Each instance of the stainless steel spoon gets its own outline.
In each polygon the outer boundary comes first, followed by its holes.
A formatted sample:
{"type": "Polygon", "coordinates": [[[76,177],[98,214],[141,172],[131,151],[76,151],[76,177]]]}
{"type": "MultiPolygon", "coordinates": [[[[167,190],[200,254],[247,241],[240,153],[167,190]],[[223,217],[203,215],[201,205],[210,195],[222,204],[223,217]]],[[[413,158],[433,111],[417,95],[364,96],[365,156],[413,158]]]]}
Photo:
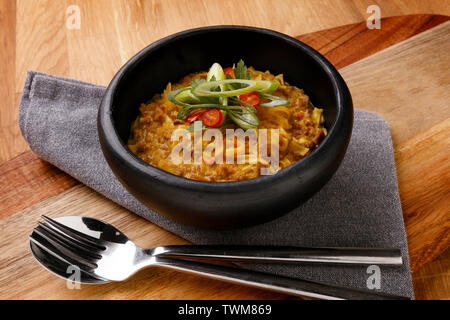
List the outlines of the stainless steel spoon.
{"type": "MultiPolygon", "coordinates": [[[[143,249],[137,246],[116,228],[102,221],[92,218],[72,216],[74,217],[61,217],[54,220],[44,217],[46,223],[40,223],[30,236],[32,253],[35,257],[44,267],[63,278],[68,278],[67,266],[75,264],[83,271],[79,280],[83,283],[104,283],[110,281],[123,281],[144,267],[157,266],[191,273],[215,279],[227,281],[304,297],[330,299],[405,299],[405,297],[393,296],[375,292],[346,288],[314,282],[241,269],[172,258],[162,256],[171,250],[160,249],[168,247],[158,247],[151,249],[143,249]]],[[[177,246],[175,252],[179,252],[181,246],[177,246]]]]}

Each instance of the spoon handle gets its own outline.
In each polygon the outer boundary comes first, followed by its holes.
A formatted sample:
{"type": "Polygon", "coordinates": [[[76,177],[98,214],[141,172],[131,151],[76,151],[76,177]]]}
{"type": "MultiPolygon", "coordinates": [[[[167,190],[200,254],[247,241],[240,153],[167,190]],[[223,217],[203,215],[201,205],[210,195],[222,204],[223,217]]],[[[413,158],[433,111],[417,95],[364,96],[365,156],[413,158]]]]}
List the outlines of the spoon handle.
{"type": "Polygon", "coordinates": [[[205,277],[263,289],[307,298],[332,300],[353,299],[371,300],[374,299],[379,300],[410,299],[406,297],[390,295],[371,291],[348,288],[305,280],[292,278],[254,271],[193,261],[160,257],[156,256],[153,261],[153,265],[198,275],[205,277]]]}
{"type": "Polygon", "coordinates": [[[184,258],[188,257],[195,258],[202,258],[220,260],[228,260],[258,262],[275,262],[314,263],[360,265],[402,266],[402,257],[400,249],[368,248],[325,248],[276,246],[214,245],[174,245],[170,246],[158,247],[153,249],[153,255],[168,257],[184,258]]]}

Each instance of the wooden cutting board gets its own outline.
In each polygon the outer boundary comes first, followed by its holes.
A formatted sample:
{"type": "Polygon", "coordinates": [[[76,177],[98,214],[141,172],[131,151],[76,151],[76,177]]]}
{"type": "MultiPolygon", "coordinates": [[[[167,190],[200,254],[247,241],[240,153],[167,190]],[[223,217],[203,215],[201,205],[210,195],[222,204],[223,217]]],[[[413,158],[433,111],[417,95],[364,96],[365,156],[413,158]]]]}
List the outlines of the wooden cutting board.
{"type": "MultiPolygon", "coordinates": [[[[412,271],[416,272],[425,264],[441,254],[449,246],[450,134],[450,74],[449,70],[450,24],[447,16],[416,15],[382,19],[382,30],[368,30],[363,22],[296,37],[320,51],[339,69],[350,87],[356,108],[368,110],[382,115],[390,124],[393,137],[400,192],[408,239],[412,271]]],[[[11,298],[111,299],[267,299],[288,298],[282,295],[158,269],[139,273],[126,282],[92,286],[82,285],[80,290],[68,290],[65,282],[44,271],[34,260],[29,252],[27,238],[42,213],[52,217],[66,215],[84,215],[100,218],[112,223],[132,238],[139,246],[150,247],[158,245],[181,244],[187,242],[116,205],[36,156],[30,150],[0,166],[0,227],[2,231],[2,249],[0,253],[0,297],[7,299],[11,298]]]]}

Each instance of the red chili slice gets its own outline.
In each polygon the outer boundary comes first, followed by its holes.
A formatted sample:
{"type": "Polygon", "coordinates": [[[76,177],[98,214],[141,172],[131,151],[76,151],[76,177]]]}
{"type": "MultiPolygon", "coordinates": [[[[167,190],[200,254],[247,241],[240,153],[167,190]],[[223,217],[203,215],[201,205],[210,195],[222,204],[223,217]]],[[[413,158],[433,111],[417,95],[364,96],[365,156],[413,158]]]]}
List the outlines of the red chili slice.
{"type": "Polygon", "coordinates": [[[197,109],[190,114],[187,119],[187,122],[190,123],[194,122],[199,119],[206,110],[204,109],[197,109]]]}
{"type": "Polygon", "coordinates": [[[222,112],[218,109],[210,109],[208,110],[202,114],[201,118],[204,125],[208,127],[215,127],[219,126],[222,122],[223,118],[223,116],[222,112]]]}
{"type": "Polygon", "coordinates": [[[233,68],[227,68],[224,70],[225,78],[228,73],[233,79],[234,77],[234,73],[233,68]]]}
{"type": "Polygon", "coordinates": [[[246,93],[239,96],[239,100],[240,100],[254,107],[255,107],[260,103],[260,99],[259,94],[255,91],[251,91],[253,92],[246,93]]]}

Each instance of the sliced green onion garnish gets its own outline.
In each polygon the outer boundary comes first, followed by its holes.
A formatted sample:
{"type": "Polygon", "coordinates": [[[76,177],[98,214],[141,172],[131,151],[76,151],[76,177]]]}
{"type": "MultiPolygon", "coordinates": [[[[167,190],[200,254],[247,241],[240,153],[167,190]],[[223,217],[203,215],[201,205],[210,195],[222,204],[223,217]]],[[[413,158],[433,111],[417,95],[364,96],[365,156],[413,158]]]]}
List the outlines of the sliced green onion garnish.
{"type": "Polygon", "coordinates": [[[192,95],[190,91],[190,87],[186,87],[175,91],[170,92],[167,96],[168,100],[176,104],[184,107],[177,116],[178,119],[183,119],[187,114],[187,112],[197,108],[216,108],[221,105],[213,103],[206,103],[190,104],[187,102],[195,100],[201,102],[201,99],[192,95]]]}
{"type": "Polygon", "coordinates": [[[263,99],[267,99],[271,100],[270,102],[260,103],[259,106],[266,107],[273,107],[286,106],[290,105],[290,101],[277,96],[272,95],[268,94],[260,94],[260,98],[263,99]]]}
{"type": "Polygon", "coordinates": [[[260,122],[258,118],[255,113],[246,111],[247,112],[228,112],[228,116],[240,127],[247,130],[248,129],[252,129],[257,128],[260,124],[260,122]]]}
{"type": "Polygon", "coordinates": [[[250,80],[231,79],[229,80],[213,81],[202,83],[196,86],[192,90],[193,94],[197,96],[214,97],[230,97],[238,95],[249,92],[254,91],[259,87],[254,81],[250,80]],[[230,84],[231,85],[237,83],[245,85],[247,86],[240,89],[225,91],[224,92],[220,91],[212,91],[210,90],[217,87],[217,86],[230,84]]]}
{"type": "Polygon", "coordinates": [[[242,60],[235,66],[233,66],[234,78],[228,75],[226,78],[222,68],[219,63],[214,63],[208,71],[206,79],[193,79],[190,86],[169,93],[167,97],[172,102],[183,107],[176,117],[179,119],[183,119],[196,109],[200,108],[205,109],[213,108],[221,110],[223,114],[227,114],[232,121],[243,129],[249,129],[258,127],[260,122],[256,114],[256,108],[239,99],[240,95],[255,91],[259,94],[260,98],[266,100],[257,106],[266,107],[273,107],[286,106],[290,104],[288,100],[269,94],[279,88],[279,82],[274,80],[251,80],[251,76],[242,60]]]}
{"type": "Polygon", "coordinates": [[[170,92],[167,96],[168,100],[178,105],[183,106],[189,106],[189,104],[177,99],[177,96],[184,92],[185,91],[191,90],[191,87],[186,87],[170,92]]]}
{"type": "MultiPolygon", "coordinates": [[[[208,72],[206,80],[207,82],[212,81],[218,81],[225,80],[225,75],[223,69],[219,63],[214,63],[210,68],[208,72]]],[[[221,104],[226,106],[228,103],[227,97],[221,97],[220,96],[219,101],[221,104]]],[[[222,92],[227,90],[227,85],[220,85],[220,91],[223,91],[222,92]]]]}
{"type": "Polygon", "coordinates": [[[224,80],[225,78],[224,72],[220,64],[216,63],[214,63],[209,70],[207,76],[206,81],[211,81],[214,76],[215,81],[217,81],[224,80]]]}
{"type": "Polygon", "coordinates": [[[202,97],[229,97],[236,96],[253,91],[258,91],[262,90],[266,91],[272,89],[274,85],[271,81],[265,80],[256,80],[234,79],[229,79],[225,80],[205,82],[201,83],[196,86],[192,88],[192,92],[195,96],[202,97]],[[218,86],[227,85],[233,86],[234,84],[238,84],[245,85],[245,87],[237,89],[225,91],[212,91],[210,90],[218,86]]]}
{"type": "Polygon", "coordinates": [[[279,82],[274,80],[267,80],[267,87],[256,91],[258,91],[258,93],[270,93],[276,90],[279,86],[279,82]]]}
{"type": "Polygon", "coordinates": [[[201,100],[199,98],[192,94],[192,93],[189,87],[188,89],[190,90],[183,90],[176,95],[175,94],[175,98],[183,103],[192,104],[196,104],[201,103],[201,100]]]}

